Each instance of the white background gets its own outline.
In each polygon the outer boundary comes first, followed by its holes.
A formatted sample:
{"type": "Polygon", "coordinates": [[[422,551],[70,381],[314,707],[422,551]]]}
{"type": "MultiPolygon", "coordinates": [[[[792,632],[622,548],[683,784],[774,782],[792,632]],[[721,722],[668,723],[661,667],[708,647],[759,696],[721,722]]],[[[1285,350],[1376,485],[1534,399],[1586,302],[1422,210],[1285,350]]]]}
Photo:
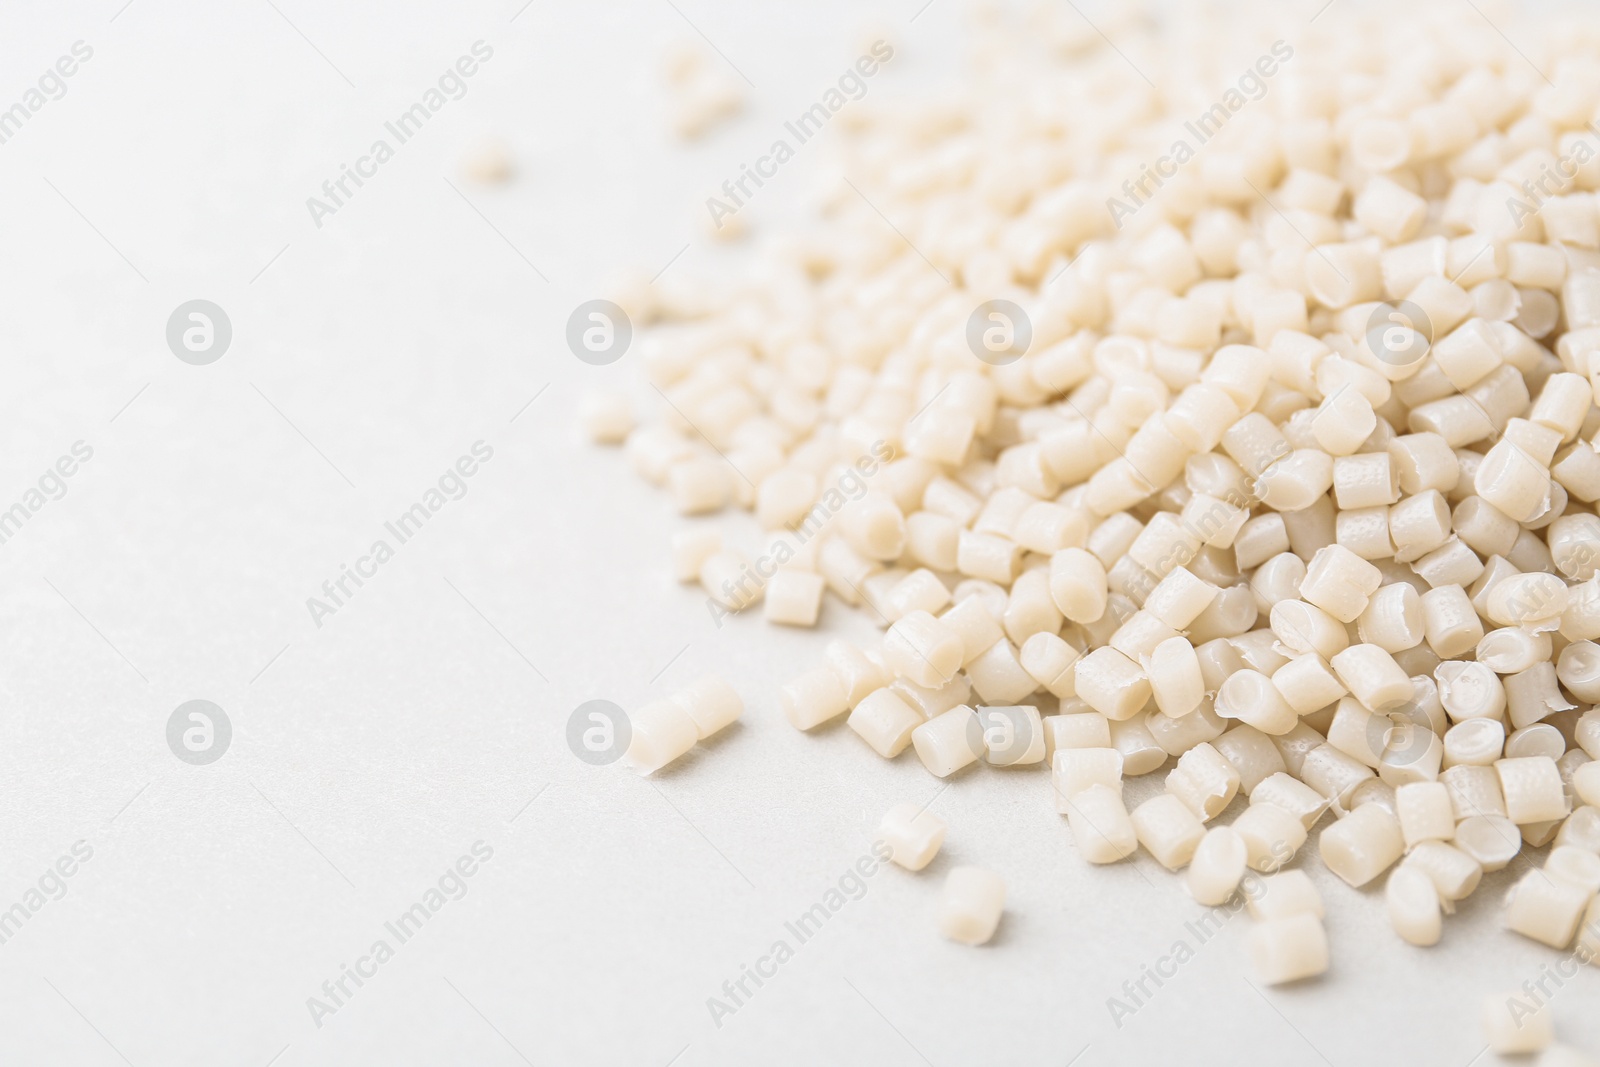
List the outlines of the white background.
{"type": "MultiPolygon", "coordinates": [[[[1403,946],[1387,930],[1380,891],[1351,892],[1305,855],[1326,896],[1334,965],[1323,981],[1259,994],[1246,984],[1240,915],[1119,1030],[1105,1001],[1168,950],[1201,911],[1149,857],[1104,870],[1080,861],[1040,772],[964,774],[932,806],[951,826],[944,853],[921,875],[885,869],[720,1030],[705,1005],[864,853],[886,808],[939,790],[911,756],[885,764],[843,728],[805,737],[782,723],[773,694],[837,633],[866,637],[872,626],[830,602],[820,632],[781,631],[750,617],[714,629],[697,595],[667,578],[665,537],[683,521],[613,453],[581,443],[570,412],[586,386],[636,386],[634,361],[591,369],[564,348],[565,316],[621,267],[703,273],[728,257],[701,236],[701,200],[853,61],[869,22],[889,28],[899,52],[874,95],[954,78],[963,26],[956,0],[883,4],[668,1],[314,4],[296,0],[9,3],[0,19],[0,108],[82,39],[95,56],[1,151],[0,510],[81,439],[94,456],[0,553],[0,908],[9,907],[79,839],[94,856],[0,951],[0,1064],[561,1064],[997,1064],[1226,1062],[1468,1064],[1479,1052],[1477,997],[1524,981],[1559,956],[1498,928],[1504,876],[1488,878],[1432,951],[1403,946]],[[563,740],[570,710],[594,696],[636,706],[715,668],[747,696],[745,720],[652,781],[575,760],[563,740]],[[698,39],[690,19],[754,82],[745,116],[689,150],[667,135],[657,72],[665,43],[698,39]],[[304,202],[480,38],[495,48],[463,99],[448,106],[333,218],[314,228],[304,202]],[[495,454],[454,501],[320,629],[304,605],[480,438],[495,454]],[[305,1003],[481,839],[494,857],[348,1004],[317,1028],[305,1003]],[[996,941],[973,950],[937,938],[932,915],[939,880],[957,862],[1001,871],[1011,898],[996,941]],[[234,323],[231,351],[208,368],[180,364],[163,341],[172,308],[197,296],[220,303],[234,323]],[[195,768],[168,751],[164,726],[177,704],[200,696],[226,708],[236,733],[221,761],[195,768]],[[511,185],[483,190],[456,177],[463,149],[490,132],[509,141],[521,172],[511,185]]],[[[1600,1050],[1592,970],[1557,999],[1562,1035],[1600,1050]]],[[[749,211],[759,229],[799,215],[810,159],[784,171],[749,211]]]]}

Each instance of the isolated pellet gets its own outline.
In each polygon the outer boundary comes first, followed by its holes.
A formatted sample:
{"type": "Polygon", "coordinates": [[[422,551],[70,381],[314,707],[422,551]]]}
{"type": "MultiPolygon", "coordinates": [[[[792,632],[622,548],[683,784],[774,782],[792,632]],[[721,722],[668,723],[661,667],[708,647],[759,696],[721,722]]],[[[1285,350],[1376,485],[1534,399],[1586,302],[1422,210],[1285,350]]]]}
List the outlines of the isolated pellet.
{"type": "Polygon", "coordinates": [[[1267,984],[1280,984],[1316,976],[1326,972],[1329,964],[1328,942],[1321,920],[1312,915],[1303,913],[1265,921],[1251,928],[1246,934],[1246,945],[1257,980],[1267,984]]]}
{"type": "Polygon", "coordinates": [[[963,866],[952,868],[946,878],[939,902],[938,927],[941,934],[950,940],[974,946],[989,942],[997,928],[1004,909],[1006,893],[1004,882],[996,873],[976,867],[963,866]]]}
{"type": "Polygon", "coordinates": [[[624,757],[626,763],[640,775],[649,775],[688,752],[700,737],[695,720],[677,703],[671,700],[661,700],[646,704],[634,710],[629,717],[631,732],[629,745],[624,757]]]}
{"type": "Polygon", "coordinates": [[[1536,1001],[1523,990],[1515,989],[1483,997],[1480,1015],[1483,1033],[1490,1049],[1497,1053],[1510,1055],[1539,1052],[1553,1042],[1553,1023],[1548,1001],[1541,999],[1536,1001]]]}
{"type": "Polygon", "coordinates": [[[946,830],[946,823],[937,816],[907,802],[890,809],[880,823],[879,834],[891,850],[891,860],[909,871],[921,871],[934,858],[942,844],[946,830]]]}

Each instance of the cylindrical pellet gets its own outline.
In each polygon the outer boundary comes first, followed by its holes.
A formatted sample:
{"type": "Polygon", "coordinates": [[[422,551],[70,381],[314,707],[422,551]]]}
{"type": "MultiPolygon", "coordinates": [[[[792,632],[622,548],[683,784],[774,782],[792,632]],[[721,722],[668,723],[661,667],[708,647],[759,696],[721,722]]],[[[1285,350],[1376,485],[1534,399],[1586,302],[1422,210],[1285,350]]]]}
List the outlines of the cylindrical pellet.
{"type": "Polygon", "coordinates": [[[913,728],[911,740],[919,759],[930,773],[942,779],[976,761],[982,755],[981,744],[974,744],[974,738],[981,739],[983,733],[973,709],[966,705],[959,705],[913,728]]]}
{"type": "Polygon", "coordinates": [[[936,815],[912,804],[907,803],[894,806],[882,819],[879,829],[880,836],[891,849],[891,860],[908,870],[919,871],[926,867],[938,852],[946,831],[946,823],[936,815]]]}
{"type": "Polygon", "coordinates": [[[1158,794],[1139,805],[1129,814],[1139,842],[1167,869],[1176,871],[1190,862],[1205,832],[1202,822],[1184,802],[1171,794],[1158,794]]]}
{"type": "Polygon", "coordinates": [[[976,867],[963,866],[952,868],[946,878],[939,901],[938,928],[943,936],[959,943],[976,946],[989,942],[997,928],[1004,909],[1006,893],[1004,882],[998,874],[976,867]]]}
{"type": "Polygon", "coordinates": [[[848,725],[880,755],[889,759],[896,757],[910,744],[913,730],[923,723],[922,715],[891,689],[885,688],[871,693],[858,704],[848,717],[848,725]]]}
{"type": "Polygon", "coordinates": [[[1106,785],[1095,784],[1077,793],[1068,803],[1069,826],[1079,851],[1088,862],[1099,864],[1115,862],[1132,855],[1138,846],[1137,836],[1120,794],[1106,785]]]}
{"type": "Polygon", "coordinates": [[[634,710],[629,717],[631,735],[624,761],[640,775],[649,775],[686,753],[698,741],[699,733],[695,720],[678,704],[670,700],[661,700],[646,704],[634,710]]]}
{"type": "Polygon", "coordinates": [[[1312,915],[1301,913],[1284,918],[1265,921],[1250,929],[1246,936],[1247,948],[1257,979],[1266,984],[1279,984],[1320,975],[1327,970],[1329,963],[1328,941],[1321,920],[1312,915]]]}
{"type": "Polygon", "coordinates": [[[1442,912],[1440,896],[1432,880],[1425,874],[1402,865],[1390,873],[1385,888],[1386,908],[1391,925],[1397,934],[1408,943],[1419,946],[1431,946],[1439,941],[1442,931],[1442,912]]]}
{"type": "Polygon", "coordinates": [[[1332,871],[1353,887],[1359,888],[1380,874],[1400,858],[1404,851],[1404,840],[1398,819],[1376,805],[1369,804],[1357,808],[1343,819],[1323,831],[1319,840],[1319,849],[1324,862],[1332,871]]]}
{"type": "Polygon", "coordinates": [[[1207,829],[1193,852],[1186,876],[1186,885],[1192,897],[1201,905],[1216,906],[1227,901],[1237,889],[1246,871],[1248,855],[1244,841],[1231,827],[1219,826],[1207,829]]]}

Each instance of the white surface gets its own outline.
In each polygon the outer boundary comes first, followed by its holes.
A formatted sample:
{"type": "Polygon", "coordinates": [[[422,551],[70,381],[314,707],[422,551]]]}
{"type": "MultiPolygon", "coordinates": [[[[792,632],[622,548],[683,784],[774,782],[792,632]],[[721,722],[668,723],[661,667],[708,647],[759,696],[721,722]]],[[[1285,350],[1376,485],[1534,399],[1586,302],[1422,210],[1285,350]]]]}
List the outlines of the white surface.
{"type": "MultiPolygon", "coordinates": [[[[5,389],[0,389],[0,509],[81,438],[95,456],[0,552],[0,910],[81,838],[94,856],[0,951],[0,1063],[85,1064],[939,1064],[1082,1063],[1467,1064],[1479,1050],[1477,996],[1531,978],[1559,956],[1498,928],[1502,876],[1489,877],[1431,952],[1405,947],[1387,930],[1379,890],[1352,893],[1307,859],[1327,898],[1334,964],[1325,981],[1258,995],[1243,980],[1244,916],[1235,917],[1133,1017],[1114,1027],[1106,1000],[1167,952],[1201,911],[1153,860],[1088,870],[1051,807],[1042,771],[964,773],[933,805],[951,826],[942,855],[921,875],[885,868],[719,1030],[706,1006],[865,852],[882,812],[939,790],[910,755],[886,765],[843,728],[803,737],[780,721],[775,686],[815,661],[827,635],[871,629],[830,602],[821,633],[780,631],[751,616],[715,630],[696,595],[666,578],[665,536],[680,520],[611,453],[579,445],[569,415],[582,387],[630,382],[630,361],[597,371],[564,350],[565,315],[619,265],[699,270],[715,260],[699,232],[699,199],[853,59],[865,16],[850,4],[678,5],[758,84],[747,116],[688,152],[669,142],[654,95],[660,45],[694,33],[665,0],[598,5],[497,3],[316,5],[261,1],[98,0],[91,5],[11,4],[0,18],[0,108],[80,38],[95,56],[0,154],[5,389]],[[746,720],[652,783],[576,761],[563,741],[568,712],[593,696],[629,704],[665,694],[707,668],[725,671],[748,698],[746,720]],[[345,209],[314,230],[303,201],[480,37],[495,58],[345,209]],[[333,618],[314,628],[304,603],[480,438],[495,458],[333,618]],[[306,1003],[480,838],[494,857],[345,1007],[316,1027],[306,1003]],[[996,941],[977,951],[941,941],[932,928],[939,879],[958,862],[1001,871],[1011,898],[996,941]],[[219,302],[234,322],[233,350],[209,368],[179,364],[162,340],[167,314],[194,296],[219,302]],[[236,727],[231,750],[210,767],[179,763],[163,737],[170,711],[196,696],[219,702],[236,727]],[[505,189],[482,191],[453,178],[460,152],[484,131],[507,137],[523,173],[505,189]],[[504,241],[441,180],[448,174],[493,222],[504,241]]],[[[901,1],[878,12],[905,40],[884,85],[946,76],[960,35],[956,3],[901,1]]],[[[1563,1039],[1600,1050],[1596,975],[1588,970],[1556,1000],[1563,1039]]],[[[804,202],[803,166],[767,188],[751,214],[761,226],[804,202]]]]}

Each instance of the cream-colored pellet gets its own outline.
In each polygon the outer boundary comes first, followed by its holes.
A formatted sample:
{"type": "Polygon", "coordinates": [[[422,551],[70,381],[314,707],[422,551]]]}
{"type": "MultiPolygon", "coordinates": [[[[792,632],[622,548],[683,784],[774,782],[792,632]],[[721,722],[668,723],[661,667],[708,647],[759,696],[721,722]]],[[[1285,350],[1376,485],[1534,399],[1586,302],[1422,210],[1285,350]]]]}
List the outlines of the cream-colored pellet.
{"type": "Polygon", "coordinates": [[[1239,775],[1239,789],[1250,796],[1261,782],[1286,770],[1283,758],[1272,738],[1249,726],[1241,724],[1227,731],[1212,743],[1212,747],[1232,765],[1239,775]]]}
{"type": "Polygon", "coordinates": [[[1389,874],[1385,887],[1385,897],[1388,916],[1393,929],[1406,942],[1419,946],[1431,946],[1438,942],[1442,933],[1442,911],[1440,894],[1428,874],[1401,865],[1389,874]]]}
{"type": "Polygon", "coordinates": [[[1081,654],[1078,649],[1053,633],[1037,633],[1027,639],[1019,651],[1019,661],[1022,667],[1042,688],[1060,699],[1075,696],[1074,667],[1081,654]]]}
{"type": "Polygon", "coordinates": [[[1057,810],[1063,814],[1071,810],[1066,806],[1076,794],[1095,784],[1111,787],[1120,795],[1122,788],[1124,760],[1121,753],[1115,748],[1058,749],[1052,758],[1052,784],[1056,797],[1057,810]]]}
{"type": "Polygon", "coordinates": [[[1555,761],[1547,757],[1523,757],[1496,761],[1494,768],[1498,776],[1505,803],[1505,814],[1514,823],[1520,825],[1561,819],[1569,814],[1569,806],[1555,761]]]}
{"type": "Polygon", "coordinates": [[[1150,798],[1136,807],[1129,815],[1139,842],[1168,870],[1177,870],[1190,862],[1205,832],[1202,822],[1182,800],[1169,794],[1161,794],[1150,798]]]}
{"type": "Polygon", "coordinates": [[[1353,791],[1364,782],[1375,778],[1373,768],[1349,755],[1333,745],[1322,741],[1320,735],[1316,735],[1317,744],[1304,753],[1298,771],[1291,765],[1290,772],[1298,773],[1302,780],[1334,804],[1336,808],[1346,806],[1353,791]]]}
{"type": "Polygon", "coordinates": [[[891,621],[900,619],[914,611],[921,611],[931,614],[940,613],[953,599],[948,589],[931,570],[917,569],[898,581],[891,589],[884,602],[885,613],[891,621]]]}
{"type": "Polygon", "coordinates": [[[1334,703],[1347,692],[1345,686],[1317,653],[1307,652],[1294,658],[1272,674],[1273,685],[1296,715],[1302,716],[1334,703]]]}
{"type": "Polygon", "coordinates": [[[707,559],[722,549],[723,543],[720,531],[710,528],[697,527],[681,531],[673,536],[671,546],[674,576],[681,582],[697,582],[702,567],[707,559]]]}
{"type": "Polygon", "coordinates": [[[909,871],[920,871],[930,863],[941,847],[947,827],[944,821],[929,811],[905,802],[889,810],[880,822],[879,835],[891,850],[891,860],[909,871]]]}
{"type": "Polygon", "coordinates": [[[994,872],[971,866],[962,866],[951,869],[945,880],[939,901],[938,928],[942,936],[959,943],[975,946],[985,944],[993,937],[1004,911],[1006,892],[1004,881],[994,872]]]}
{"type": "Polygon", "coordinates": [[[1240,670],[1231,675],[1223,684],[1216,697],[1216,713],[1223,718],[1239,720],[1266,734],[1277,735],[1287,733],[1298,721],[1298,716],[1268,677],[1255,670],[1240,670]]]}
{"type": "Polygon", "coordinates": [[[1261,781],[1251,793],[1252,802],[1269,803],[1293,814],[1307,831],[1313,828],[1330,806],[1330,799],[1287,772],[1277,772],[1261,781]]]}
{"type": "Polygon", "coordinates": [[[958,535],[957,556],[957,568],[961,574],[1009,585],[1018,573],[1023,552],[1021,547],[1002,537],[962,529],[958,535]]]}
{"type": "Polygon", "coordinates": [[[1420,596],[1425,638],[1430,648],[1442,659],[1451,659],[1475,647],[1484,635],[1483,624],[1465,591],[1458,586],[1448,585],[1433,588],[1420,596]]]}
{"type": "Polygon", "coordinates": [[[781,569],[767,581],[763,610],[763,617],[770,623],[807,627],[815,626],[819,615],[826,580],[820,575],[805,571],[781,569]]]}
{"type": "Polygon", "coordinates": [[[962,649],[962,666],[966,666],[979,656],[1004,638],[1004,630],[997,615],[986,607],[983,600],[977,597],[958,598],[957,602],[938,619],[959,638],[962,649]]]}
{"type": "Polygon", "coordinates": [[[1582,886],[1551,876],[1542,870],[1535,869],[1527,872],[1516,884],[1508,895],[1505,918],[1507,928],[1556,949],[1565,949],[1570,945],[1594,893],[1582,886]]]}
{"type": "Polygon", "coordinates": [[[1248,864],[1252,869],[1263,872],[1276,871],[1292,859],[1307,839],[1307,830],[1297,815],[1266,801],[1251,803],[1234,821],[1232,826],[1247,846],[1248,864]]]}
{"type": "Polygon", "coordinates": [[[1093,650],[1078,660],[1075,670],[1075,686],[1078,696],[1094,709],[1112,720],[1126,720],[1142,709],[1151,696],[1151,685],[1142,668],[1121,652],[1108,646],[1093,650]]]}
{"type": "Polygon", "coordinates": [[[1144,667],[1157,706],[1163,714],[1173,718],[1185,716],[1197,709],[1205,695],[1205,686],[1198,658],[1193,647],[1185,637],[1175,636],[1162,641],[1151,654],[1144,667]]]}
{"type": "Polygon", "coordinates": [[[1566,752],[1566,741],[1559,729],[1548,723],[1536,723],[1513,732],[1506,740],[1504,753],[1507,758],[1542,756],[1559,762],[1566,752]]]}
{"type": "Polygon", "coordinates": [[[1511,1055],[1538,1052],[1548,1047],[1553,1040],[1553,1019],[1548,1000],[1542,997],[1535,998],[1526,991],[1516,989],[1484,997],[1480,1013],[1483,1033],[1490,1049],[1497,1053],[1511,1055]]]}
{"type": "Polygon", "coordinates": [[[1323,831],[1319,839],[1319,851],[1327,867],[1353,887],[1359,888],[1380,874],[1400,858],[1404,851],[1404,838],[1397,818],[1377,805],[1367,804],[1356,808],[1343,819],[1323,831]]]}
{"type": "Polygon", "coordinates": [[[943,778],[977,761],[983,754],[982,727],[973,709],[963,703],[912,729],[911,740],[919,759],[927,770],[937,777],[943,778]]]}
{"type": "Polygon", "coordinates": [[[1264,921],[1250,929],[1246,935],[1246,945],[1257,980],[1267,984],[1280,984],[1324,974],[1329,967],[1329,948],[1326,934],[1320,919],[1313,915],[1302,913],[1283,918],[1264,921]]]}
{"type": "Polygon", "coordinates": [[[1137,835],[1119,791],[1098,782],[1078,792],[1065,802],[1070,829],[1078,849],[1088,862],[1099,864],[1116,862],[1132,854],[1138,847],[1137,835]]]}
{"type": "Polygon", "coordinates": [[[1368,606],[1358,619],[1359,634],[1364,642],[1392,654],[1414,647],[1424,639],[1425,633],[1421,599],[1415,587],[1403,582],[1382,586],[1369,600],[1368,606]]]}
{"type": "Polygon", "coordinates": [[[851,707],[850,692],[836,671],[828,666],[819,666],[808,671],[785,685],[780,692],[780,706],[786,718],[796,729],[809,730],[844,713],[851,707]]]}
{"type": "Polygon", "coordinates": [[[707,674],[673,695],[670,699],[686,712],[694,722],[700,739],[708,737],[734,722],[742,715],[744,708],[742,699],[726,680],[716,675],[707,674]]]}
{"type": "Polygon", "coordinates": [[[1498,774],[1492,766],[1459,765],[1442,772],[1438,779],[1449,789],[1458,822],[1473,815],[1492,814],[1503,817],[1505,813],[1505,805],[1498,774]]]}
{"type": "Polygon", "coordinates": [[[1169,756],[1149,726],[1150,714],[1143,713],[1126,720],[1114,721],[1108,723],[1113,745],[1123,756],[1125,775],[1138,776],[1150,773],[1164,764],[1169,756]]]}
{"type": "Polygon", "coordinates": [[[1107,583],[1105,567],[1093,554],[1081,548],[1067,548],[1052,555],[1049,579],[1049,591],[1054,602],[1065,618],[1077,623],[1090,623],[1099,619],[1105,611],[1107,600],[1107,583]]]}
{"type": "Polygon", "coordinates": [[[1247,898],[1247,908],[1252,918],[1261,921],[1284,919],[1296,915],[1309,915],[1320,920],[1325,916],[1324,904],[1320,893],[1303,870],[1291,869],[1272,874],[1257,881],[1254,890],[1247,898]]]}
{"type": "Polygon", "coordinates": [[[1370,710],[1381,711],[1400,706],[1409,701],[1413,694],[1411,681],[1389,652],[1374,644],[1356,644],[1338,653],[1330,659],[1330,665],[1341,681],[1354,697],[1370,710]]]}
{"type": "MultiPolygon", "coordinates": [[[[1013,705],[1029,696],[1039,688],[1039,684],[1021,663],[1018,651],[1007,639],[997,641],[966,666],[967,675],[973,688],[984,702],[995,705],[1013,705]]],[[[1078,668],[1074,668],[1074,687],[1076,688],[1078,668]]]]}
{"type": "Polygon", "coordinates": [[[1063,617],[1053,602],[1048,587],[1049,581],[1047,572],[1041,568],[1025,572],[1013,583],[1007,607],[1001,621],[1012,642],[1020,646],[1036,633],[1055,634],[1061,627],[1063,617]]]}
{"type": "Polygon", "coordinates": [[[852,709],[847,721],[850,727],[880,755],[887,759],[895,758],[910,744],[913,731],[925,721],[920,713],[892,690],[885,688],[871,693],[852,709]]]}
{"type": "Polygon", "coordinates": [[[1600,808],[1600,760],[1582,765],[1574,773],[1572,779],[1573,789],[1584,804],[1600,808]]]}
{"type": "Polygon", "coordinates": [[[694,719],[674,700],[660,700],[643,705],[628,715],[631,734],[624,761],[640,775],[649,775],[688,752],[699,738],[699,729],[694,719]]]}
{"type": "Polygon", "coordinates": [[[1044,762],[1045,743],[1038,709],[1031,705],[1002,706],[980,706],[976,711],[984,743],[983,760],[993,766],[1019,766],[1044,762]]]}
{"type": "Polygon", "coordinates": [[[1168,774],[1165,784],[1166,791],[1181,799],[1202,821],[1207,821],[1222,811],[1238,792],[1240,781],[1239,771],[1208,742],[1196,746],[1180,756],[1174,769],[1168,774]]]}
{"type": "MultiPolygon", "coordinates": [[[[1479,719],[1485,719],[1499,722],[1503,719],[1506,702],[1504,686],[1499,677],[1487,666],[1481,663],[1454,661],[1440,664],[1435,673],[1441,703],[1451,719],[1457,722],[1479,719]]],[[[1462,760],[1459,762],[1477,762],[1474,760],[1462,760]]]]}
{"type": "Polygon", "coordinates": [[[1478,863],[1484,872],[1493,872],[1504,868],[1521,851],[1522,841],[1515,825],[1499,814],[1472,815],[1458,823],[1453,843],[1478,863]]]}
{"type": "Polygon", "coordinates": [[[1354,622],[1367,605],[1368,599],[1378,588],[1382,581],[1381,572],[1370,563],[1338,545],[1330,545],[1318,551],[1307,566],[1307,575],[1299,590],[1304,600],[1322,609],[1339,621],[1345,623],[1354,622]]]}
{"type": "Polygon", "coordinates": [[[1407,850],[1425,841],[1448,841],[1454,836],[1455,828],[1454,812],[1447,787],[1437,782],[1415,782],[1399,786],[1396,790],[1397,813],[1407,850]]]}
{"type": "MultiPolygon", "coordinates": [[[[1099,714],[1088,710],[1072,711],[1065,710],[1069,702],[1063,701],[1063,713],[1046,717],[1041,721],[1046,740],[1047,759],[1053,759],[1055,752],[1071,749],[1112,747],[1108,720],[1099,714]]],[[[1081,709],[1088,707],[1080,701],[1072,701],[1072,705],[1081,709]]]]}
{"type": "Polygon", "coordinates": [[[1231,827],[1219,826],[1207,829],[1193,851],[1186,874],[1186,885],[1192,897],[1202,905],[1217,906],[1230,899],[1238,888],[1247,868],[1247,850],[1244,841],[1231,827]]]}
{"type": "Polygon", "coordinates": [[[1583,847],[1559,844],[1552,848],[1546,859],[1544,870],[1547,875],[1582,889],[1587,897],[1593,897],[1600,889],[1600,855],[1583,847]]]}
{"type": "Polygon", "coordinates": [[[630,405],[625,395],[613,392],[591,392],[581,398],[579,408],[579,421],[585,433],[592,442],[599,444],[619,444],[626,440],[635,426],[630,405]]]}
{"type": "Polygon", "coordinates": [[[1220,591],[1216,586],[1197,577],[1185,567],[1180,566],[1171,570],[1150,592],[1142,608],[1175,630],[1184,630],[1215,601],[1220,591]]]}
{"type": "Polygon", "coordinates": [[[1483,871],[1478,861],[1453,844],[1439,841],[1424,841],[1412,848],[1399,867],[1419,871],[1430,878],[1447,912],[1452,909],[1453,904],[1471,895],[1479,885],[1483,871]]]}
{"type": "Polygon", "coordinates": [[[936,688],[948,682],[960,667],[964,649],[960,636],[951,628],[925,611],[917,610],[909,613],[891,625],[883,641],[883,653],[886,664],[893,673],[926,688],[936,688]]]}

